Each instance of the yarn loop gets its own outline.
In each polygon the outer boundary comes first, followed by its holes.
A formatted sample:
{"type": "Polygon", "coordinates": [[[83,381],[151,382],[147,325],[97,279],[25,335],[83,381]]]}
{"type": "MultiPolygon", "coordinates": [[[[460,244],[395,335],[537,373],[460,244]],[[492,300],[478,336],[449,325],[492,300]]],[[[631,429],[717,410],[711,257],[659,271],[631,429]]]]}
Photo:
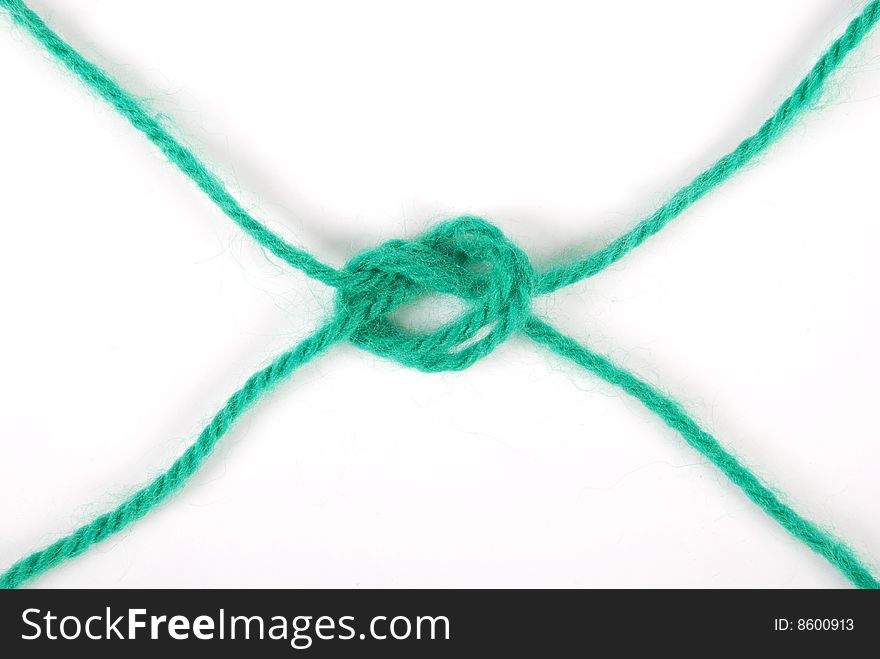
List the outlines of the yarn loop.
{"type": "Polygon", "coordinates": [[[375,354],[426,372],[461,370],[475,363],[516,331],[633,396],[714,465],[783,528],[826,559],[859,588],[880,588],[880,582],[854,550],[804,517],[691,418],[681,406],[658,389],[530,313],[531,299],[598,274],[625,256],[754,159],[789,128],[819,98],[827,79],[880,20],[880,0],[871,0],[824,53],[801,82],[760,128],[670,197],[659,209],[596,252],[537,274],[524,254],[495,227],[478,217],[462,217],[442,223],[413,240],[392,240],[356,255],[341,271],[286,241],[248,213],[193,152],[168,132],[147,107],[97,66],[73,49],[21,0],[0,0],[0,6],[69,70],[141,132],[210,198],[217,207],[273,255],[313,278],[337,289],[335,313],[310,335],[253,374],[233,393],[195,440],[170,467],[113,509],[11,565],[0,577],[0,588],[13,588],[78,555],[146,515],[185,484],[194,475],[229,429],[260,397],[291,376],[294,371],[338,343],[348,341],[375,354]],[[434,331],[421,334],[406,330],[392,320],[392,313],[419,297],[433,293],[457,296],[469,305],[462,315],[434,331]]]}
{"type": "Polygon", "coordinates": [[[522,327],[529,315],[535,277],[533,269],[524,253],[504,236],[498,228],[481,218],[466,216],[440,223],[415,240],[392,240],[357,255],[345,267],[337,295],[337,311],[350,325],[350,339],[352,343],[377,355],[395,360],[404,365],[428,372],[463,370],[489,353],[512,333],[522,327]],[[431,293],[447,294],[463,299],[469,306],[460,317],[427,334],[416,334],[399,326],[388,315],[419,297],[431,293]]]}

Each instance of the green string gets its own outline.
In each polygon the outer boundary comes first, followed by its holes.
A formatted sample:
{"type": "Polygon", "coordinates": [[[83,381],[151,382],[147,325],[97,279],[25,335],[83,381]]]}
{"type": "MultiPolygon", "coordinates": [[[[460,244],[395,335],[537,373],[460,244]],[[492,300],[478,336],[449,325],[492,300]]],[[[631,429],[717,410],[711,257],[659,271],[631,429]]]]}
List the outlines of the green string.
{"type": "Polygon", "coordinates": [[[767,148],[816,100],[829,76],[880,18],[880,0],[869,2],[762,128],[672,196],[660,209],[607,246],[585,259],[537,274],[524,253],[491,224],[477,217],[462,217],[441,223],[416,239],[390,241],[356,255],[339,271],[283,240],[246,212],[212,173],[129,93],[64,41],[20,0],[0,0],[0,6],[63,64],[135,126],[208,195],[220,209],[263,246],[291,266],[337,289],[335,312],[315,333],[256,373],[225,404],[190,447],[169,468],[114,509],[46,547],[18,561],[0,576],[0,588],[13,588],[74,557],[145,515],[187,482],[230,428],[257,400],[301,366],[339,342],[348,341],[375,354],[426,372],[463,370],[485,356],[515,332],[528,337],[635,397],[723,472],[746,495],[790,533],[825,558],[859,588],[878,588],[880,584],[847,545],[802,517],[691,418],[678,404],[645,382],[535,317],[531,310],[531,299],[596,274],[627,254],[767,148]],[[429,334],[414,334],[391,322],[389,314],[419,297],[434,292],[457,296],[469,304],[460,317],[429,334]]]}
{"type": "Polygon", "coordinates": [[[525,334],[554,352],[567,358],[610,383],[618,386],[641,402],[715,465],[754,502],[792,534],[839,569],[856,586],[862,588],[879,588],[880,584],[850,548],[798,514],[735,457],[723,448],[715,438],[699,427],[677,403],[637,377],[556,330],[540,320],[533,318],[524,327],[525,334]]]}

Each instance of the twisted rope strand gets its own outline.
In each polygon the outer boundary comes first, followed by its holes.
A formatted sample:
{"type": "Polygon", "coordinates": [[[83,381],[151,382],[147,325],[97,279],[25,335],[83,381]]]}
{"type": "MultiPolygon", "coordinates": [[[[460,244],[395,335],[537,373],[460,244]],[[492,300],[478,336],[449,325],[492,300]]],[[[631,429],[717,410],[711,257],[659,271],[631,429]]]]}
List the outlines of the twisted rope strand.
{"type": "Polygon", "coordinates": [[[549,269],[540,276],[537,287],[539,293],[548,293],[595,275],[622,258],[658,232],[692,205],[718,187],[763,152],[791,126],[795,119],[809,109],[817,99],[830,75],[839,67],[848,53],[858,46],[880,18],[880,0],[874,0],[865,7],[863,12],[851,21],[845,31],[820,58],[791,94],[753,135],[745,139],[732,151],[722,157],[679,190],[664,204],[632,229],[620,236],[605,247],[579,261],[549,269]]]}
{"type": "Polygon", "coordinates": [[[537,275],[525,255],[493,225],[477,217],[462,217],[442,223],[414,240],[392,240],[355,256],[339,271],[287,243],[244,211],[218,179],[192,153],[168,134],[137,100],[70,47],[20,0],[0,0],[0,6],[71,70],[150,139],[230,217],[262,245],[293,267],[337,289],[336,312],[315,333],[250,377],[174,464],[112,511],[100,516],[44,549],[22,559],[0,576],[0,587],[15,587],[78,554],[144,516],[180,487],[196,472],[237,418],[297,368],[340,341],[347,340],[378,355],[426,372],[461,370],[488,354],[515,332],[520,332],[636,397],[708,459],[761,508],[860,587],[878,587],[878,582],[850,548],[797,514],[669,398],[634,376],[531,315],[531,298],[597,273],[629,252],[767,147],[816,98],[828,76],[880,18],[880,0],[873,0],[825,54],[791,96],[759,131],[677,193],[651,217],[586,260],[537,275]],[[470,303],[470,310],[432,333],[416,335],[399,328],[387,318],[396,309],[431,290],[455,295],[470,303]]]}
{"type": "Polygon", "coordinates": [[[639,401],[671,428],[679,433],[687,443],[711,461],[730,481],[736,485],[755,503],[790,533],[826,559],[859,588],[879,588],[880,584],[849,547],[798,514],[735,457],[721,446],[715,438],[706,432],[674,401],[636,376],[616,365],[607,358],[596,353],[533,316],[523,328],[523,334],[608,382],[619,387],[639,401]]]}
{"type": "Polygon", "coordinates": [[[105,100],[162,151],[164,155],[203,191],[218,208],[261,245],[281,259],[313,278],[332,286],[338,281],[338,273],[336,269],[320,261],[309,253],[293,246],[251,216],[229,192],[221,181],[186,147],[173,137],[149,111],[129,92],[123,88],[101,69],[81,55],[45,24],[43,20],[20,0],[0,0],[0,7],[7,10],[15,23],[23,27],[57,59],[89,88],[105,100]]]}
{"type": "MultiPolygon", "coordinates": [[[[759,155],[788,129],[798,116],[808,110],[819,95],[829,77],[840,65],[848,53],[858,46],[880,18],[880,0],[872,0],[821,57],[792,93],[757,131],[679,190],[650,216],[600,250],[579,261],[549,269],[539,277],[536,290],[539,294],[549,293],[597,274],[633,250],[759,155]]],[[[339,272],[307,252],[291,245],[252,217],[226,189],[220,180],[191,151],[177,140],[128,92],[103,71],[72,48],[21,0],[0,0],[0,7],[7,9],[15,22],[23,27],[87,86],[107,101],[135,127],[144,134],[231,219],[258,242],[280,258],[311,277],[332,286],[339,284],[339,272]]]]}
{"type": "Polygon", "coordinates": [[[250,376],[244,385],[232,395],[199,436],[169,468],[110,512],[103,514],[42,550],[37,551],[14,564],[0,576],[0,588],[15,588],[66,560],[80,555],[93,545],[122,530],[148,513],[185,484],[211,454],[217,443],[230,429],[234,421],[250,408],[259,398],[288,377],[298,368],[346,337],[351,328],[334,318],[295,347],[276,358],[271,364],[250,376]]]}

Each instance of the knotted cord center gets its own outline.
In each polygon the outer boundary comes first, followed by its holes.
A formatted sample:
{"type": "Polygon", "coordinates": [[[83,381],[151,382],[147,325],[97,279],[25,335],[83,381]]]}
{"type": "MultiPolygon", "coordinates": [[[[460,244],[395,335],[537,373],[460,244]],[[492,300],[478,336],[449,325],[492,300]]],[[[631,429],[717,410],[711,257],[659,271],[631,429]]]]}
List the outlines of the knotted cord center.
{"type": "Polygon", "coordinates": [[[493,225],[478,217],[461,217],[441,223],[414,240],[392,240],[358,254],[343,269],[337,295],[337,312],[351,328],[350,341],[356,345],[375,354],[426,372],[462,370],[490,352],[523,324],[529,316],[535,277],[527,256],[493,225]],[[419,297],[431,293],[453,295],[465,301],[469,306],[458,318],[429,333],[415,333],[394,322],[388,315],[419,297]]]}

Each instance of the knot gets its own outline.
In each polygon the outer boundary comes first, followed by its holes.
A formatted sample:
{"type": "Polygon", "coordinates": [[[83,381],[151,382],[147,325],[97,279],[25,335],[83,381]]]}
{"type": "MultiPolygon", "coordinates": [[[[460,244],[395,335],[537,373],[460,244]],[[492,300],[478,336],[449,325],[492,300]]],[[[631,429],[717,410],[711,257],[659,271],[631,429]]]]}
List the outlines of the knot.
{"type": "Polygon", "coordinates": [[[392,240],[358,254],[345,266],[337,294],[337,312],[351,328],[350,339],[352,343],[375,354],[427,372],[464,369],[486,355],[522,325],[529,315],[535,274],[525,254],[490,223],[475,217],[461,217],[440,224],[414,240],[392,240]],[[470,305],[458,318],[429,333],[420,334],[404,329],[389,319],[389,313],[427,293],[452,294],[470,305]]]}

